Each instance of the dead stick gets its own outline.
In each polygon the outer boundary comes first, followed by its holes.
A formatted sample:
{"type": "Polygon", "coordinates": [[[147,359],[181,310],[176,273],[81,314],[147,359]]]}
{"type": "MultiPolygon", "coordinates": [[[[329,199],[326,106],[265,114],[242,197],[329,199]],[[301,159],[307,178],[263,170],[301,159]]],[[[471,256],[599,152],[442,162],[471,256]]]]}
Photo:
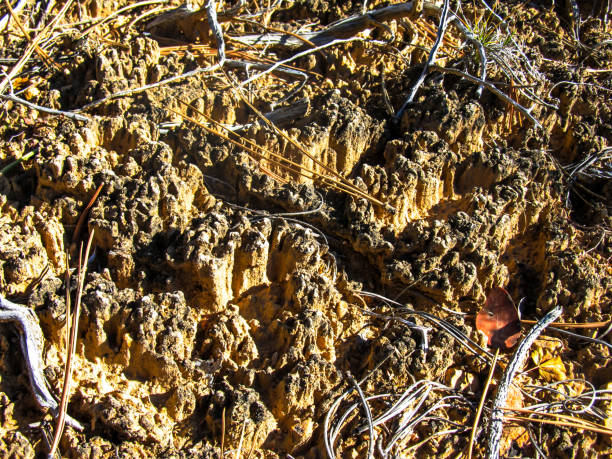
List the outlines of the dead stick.
{"type": "MultiPolygon", "coordinates": [[[[24,357],[33,394],[38,405],[43,409],[49,409],[55,417],[58,413],[58,403],[50,392],[43,371],[43,365],[42,354],[44,342],[44,338],[38,318],[32,309],[12,302],[6,299],[0,294],[0,322],[12,322],[16,325],[19,335],[21,349],[24,357]]],[[[66,415],[66,423],[78,430],[82,430],[83,426],[79,422],[66,415]]]]}
{"type": "Polygon", "coordinates": [[[487,447],[487,457],[494,459],[499,459],[499,450],[503,427],[503,407],[505,407],[510,386],[515,374],[523,364],[533,343],[549,324],[558,318],[562,312],[562,306],[557,306],[543,317],[528,333],[518,347],[512,359],[507,366],[502,379],[499,384],[493,404],[490,421],[489,436],[487,447]]]}

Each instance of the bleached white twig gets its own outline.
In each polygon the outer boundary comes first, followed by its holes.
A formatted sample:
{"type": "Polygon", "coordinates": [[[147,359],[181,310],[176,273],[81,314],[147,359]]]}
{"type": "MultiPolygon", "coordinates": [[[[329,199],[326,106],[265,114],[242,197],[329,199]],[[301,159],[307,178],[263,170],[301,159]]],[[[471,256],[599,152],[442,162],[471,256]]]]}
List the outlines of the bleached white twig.
{"type": "Polygon", "coordinates": [[[422,84],[428,72],[429,66],[433,64],[435,61],[437,53],[442,43],[443,37],[450,22],[456,18],[453,14],[448,20],[449,0],[445,0],[440,17],[440,23],[434,44],[430,51],[428,58],[419,77],[411,89],[410,93],[403,104],[394,117],[397,121],[400,119],[408,104],[412,102],[418,90],[422,84]]]}
{"type": "MultiPolygon", "coordinates": [[[[0,322],[13,322],[18,330],[21,349],[23,353],[34,398],[42,410],[48,409],[55,417],[58,413],[58,403],[50,392],[43,371],[43,365],[42,354],[44,339],[36,314],[29,308],[9,301],[0,294],[0,322]]],[[[84,428],[79,422],[66,415],[66,423],[79,431],[84,428]]]]}
{"type": "Polygon", "coordinates": [[[531,114],[531,110],[524,107],[501,91],[491,83],[474,76],[453,68],[442,67],[435,65],[430,66],[430,70],[453,74],[460,76],[474,83],[481,84],[503,100],[509,103],[522,113],[537,127],[542,127],[538,120],[531,114]]]}
{"type": "Polygon", "coordinates": [[[21,104],[38,111],[44,113],[60,116],[64,116],[70,119],[77,121],[90,121],[89,117],[72,112],[68,112],[54,109],[38,105],[21,98],[13,94],[0,94],[1,99],[9,100],[21,104]]]}

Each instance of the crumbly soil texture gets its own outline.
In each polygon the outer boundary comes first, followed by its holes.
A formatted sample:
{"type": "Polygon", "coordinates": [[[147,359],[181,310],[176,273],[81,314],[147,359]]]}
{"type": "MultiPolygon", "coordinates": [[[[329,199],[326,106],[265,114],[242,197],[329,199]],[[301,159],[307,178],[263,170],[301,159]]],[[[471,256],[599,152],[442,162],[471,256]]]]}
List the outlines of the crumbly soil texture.
{"type": "MultiPolygon", "coordinates": [[[[412,101],[407,101],[435,44],[443,3],[337,0],[214,2],[227,59],[219,65],[219,42],[205,4],[182,5],[179,1],[84,0],[61,11],[66,3],[26,1],[3,26],[0,62],[0,294],[35,311],[44,336],[44,376],[58,400],[62,392],[67,351],[67,295],[75,305],[79,248],[94,234],[84,284],[67,412],[84,426],[82,432],[67,426],[59,445],[61,457],[456,457],[466,452],[494,352],[474,322],[492,288],[503,286],[520,307],[521,319],[537,321],[555,306],[563,306],[562,323],[596,324],[589,328],[562,328],[575,336],[547,330],[530,351],[507,406],[552,413],[549,417],[516,411],[505,421],[500,452],[503,456],[610,457],[612,367],[610,357],[612,224],[612,68],[609,1],[501,1],[489,4],[495,15],[480,1],[449,2],[452,21],[412,101]],[[378,17],[376,10],[396,5],[408,7],[405,13],[378,17]],[[337,22],[364,14],[370,13],[341,31],[337,22]]],[[[42,457],[47,455],[57,422],[35,404],[15,323],[0,323],[0,457],[42,457]]],[[[485,455],[493,393],[516,348],[501,349],[472,446],[475,457],[485,455]]]]}

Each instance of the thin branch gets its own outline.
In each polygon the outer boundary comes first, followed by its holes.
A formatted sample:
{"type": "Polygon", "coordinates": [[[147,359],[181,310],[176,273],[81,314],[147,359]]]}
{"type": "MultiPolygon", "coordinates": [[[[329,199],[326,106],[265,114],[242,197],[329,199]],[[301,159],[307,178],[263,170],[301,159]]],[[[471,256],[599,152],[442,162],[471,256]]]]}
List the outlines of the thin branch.
{"type": "Polygon", "coordinates": [[[523,364],[533,343],[549,324],[558,318],[562,312],[561,306],[557,306],[545,315],[527,334],[517,348],[512,359],[507,366],[502,379],[499,383],[493,404],[490,421],[489,436],[487,447],[487,457],[494,459],[499,459],[499,450],[502,433],[504,416],[502,411],[506,404],[509,388],[515,374],[523,364]]]}
{"type": "Polygon", "coordinates": [[[499,354],[499,348],[497,348],[493,361],[491,364],[490,369],[482,394],[480,402],[478,406],[473,425],[470,437],[467,456],[468,459],[472,458],[473,447],[480,418],[485,402],[486,398],[496,365],[499,354]]]}
{"type": "Polygon", "coordinates": [[[455,17],[454,15],[447,19],[449,8],[449,0],[444,0],[444,3],[440,17],[440,22],[434,44],[430,51],[427,61],[425,62],[424,67],[419,77],[411,89],[407,98],[401,107],[395,115],[394,119],[399,121],[408,104],[412,103],[416,93],[424,81],[429,69],[429,66],[435,62],[436,56],[439,49],[442,44],[443,38],[449,24],[455,17]]]}
{"type": "MultiPolygon", "coordinates": [[[[14,7],[12,7],[12,9],[13,13],[17,13],[20,12],[27,3],[27,0],[18,0],[14,7]]],[[[7,25],[11,17],[11,13],[6,13],[0,20],[0,30],[3,30],[7,25]]]]}
{"type": "MultiPolygon", "coordinates": [[[[58,403],[50,392],[44,375],[42,354],[44,341],[44,337],[37,317],[33,310],[24,306],[9,301],[0,294],[0,322],[11,322],[15,324],[19,334],[20,344],[25,361],[32,391],[37,404],[44,410],[49,409],[54,416],[58,416],[58,403]]],[[[66,423],[79,431],[84,428],[79,422],[66,415],[66,423]]]]}
{"type": "Polygon", "coordinates": [[[542,127],[538,120],[531,114],[531,110],[524,107],[504,93],[492,84],[474,76],[453,68],[441,67],[436,65],[432,65],[429,70],[452,74],[463,77],[469,81],[482,85],[503,100],[509,103],[522,113],[537,127],[542,127]]]}
{"type": "Polygon", "coordinates": [[[50,108],[38,105],[21,98],[12,93],[10,94],[0,94],[0,98],[24,105],[34,110],[44,113],[56,116],[63,116],[72,120],[86,122],[91,120],[91,118],[87,116],[72,112],[63,111],[50,108]]]}
{"type": "Polygon", "coordinates": [[[168,3],[170,0],[145,0],[145,1],[134,3],[126,6],[117,10],[105,17],[101,18],[97,20],[85,30],[81,33],[75,41],[81,39],[90,33],[94,29],[100,25],[104,23],[108,22],[123,13],[130,10],[144,6],[147,6],[155,4],[159,4],[168,3]]]}

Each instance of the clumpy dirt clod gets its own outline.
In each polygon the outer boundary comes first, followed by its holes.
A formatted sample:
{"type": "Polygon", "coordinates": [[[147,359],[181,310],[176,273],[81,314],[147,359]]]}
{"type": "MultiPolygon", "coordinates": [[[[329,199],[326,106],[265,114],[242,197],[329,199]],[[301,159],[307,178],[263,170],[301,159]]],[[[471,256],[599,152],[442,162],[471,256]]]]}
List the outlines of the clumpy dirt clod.
{"type": "MultiPolygon", "coordinates": [[[[484,45],[489,57],[487,81],[529,111],[540,127],[498,95],[454,73],[431,71],[403,113],[396,115],[422,70],[439,23],[434,3],[301,1],[289,2],[215,2],[228,56],[222,70],[198,71],[219,62],[218,45],[202,5],[178,7],[180,2],[134,5],[124,1],[93,0],[70,7],[43,48],[50,61],[35,54],[2,94],[0,133],[0,294],[35,310],[45,337],[44,374],[54,395],[61,395],[66,357],[67,295],[76,293],[78,252],[88,233],[94,235],[83,294],[68,413],[86,427],[81,433],[67,427],[59,447],[64,457],[286,457],[366,457],[372,441],[362,400],[353,389],[357,381],[375,418],[409,392],[419,421],[394,437],[411,419],[406,410],[372,427],[385,457],[454,457],[465,452],[492,356],[473,320],[491,289],[503,285],[519,305],[523,320],[537,320],[558,304],[563,307],[562,322],[600,325],[567,330],[587,338],[551,331],[536,344],[510,404],[521,409],[541,402],[609,429],[611,418],[610,334],[601,336],[612,318],[610,112],[610,20],[601,1],[579,2],[581,18],[570,16],[571,4],[509,2],[494,6],[509,32],[481,6],[450,1],[452,10],[484,45]],[[365,2],[369,11],[415,3],[420,8],[395,17],[374,16],[339,33],[359,39],[306,53],[327,38],[317,33],[335,21],[360,15],[365,2]],[[305,55],[239,88],[240,82],[299,52],[305,55]],[[50,114],[31,104],[63,111],[65,115],[50,114]],[[251,103],[271,122],[255,116],[251,103]],[[190,77],[164,81],[194,71],[190,77]]],[[[0,323],[0,456],[40,457],[56,422],[34,404],[19,345],[20,333],[9,323],[0,323]]],[[[506,430],[501,453],[508,456],[535,456],[537,447],[549,457],[606,456],[611,452],[610,434],[521,421],[506,430]]],[[[436,65],[478,76],[480,55],[453,24],[443,40],[436,65]]],[[[12,19],[2,40],[3,80],[29,45],[12,19]]],[[[28,1],[20,22],[35,35],[47,17],[37,2],[28,1]]],[[[484,453],[487,407],[476,436],[475,455],[484,453]]],[[[512,354],[502,352],[492,391],[512,354]]],[[[52,18],[64,2],[48,11],[52,18]]]]}

